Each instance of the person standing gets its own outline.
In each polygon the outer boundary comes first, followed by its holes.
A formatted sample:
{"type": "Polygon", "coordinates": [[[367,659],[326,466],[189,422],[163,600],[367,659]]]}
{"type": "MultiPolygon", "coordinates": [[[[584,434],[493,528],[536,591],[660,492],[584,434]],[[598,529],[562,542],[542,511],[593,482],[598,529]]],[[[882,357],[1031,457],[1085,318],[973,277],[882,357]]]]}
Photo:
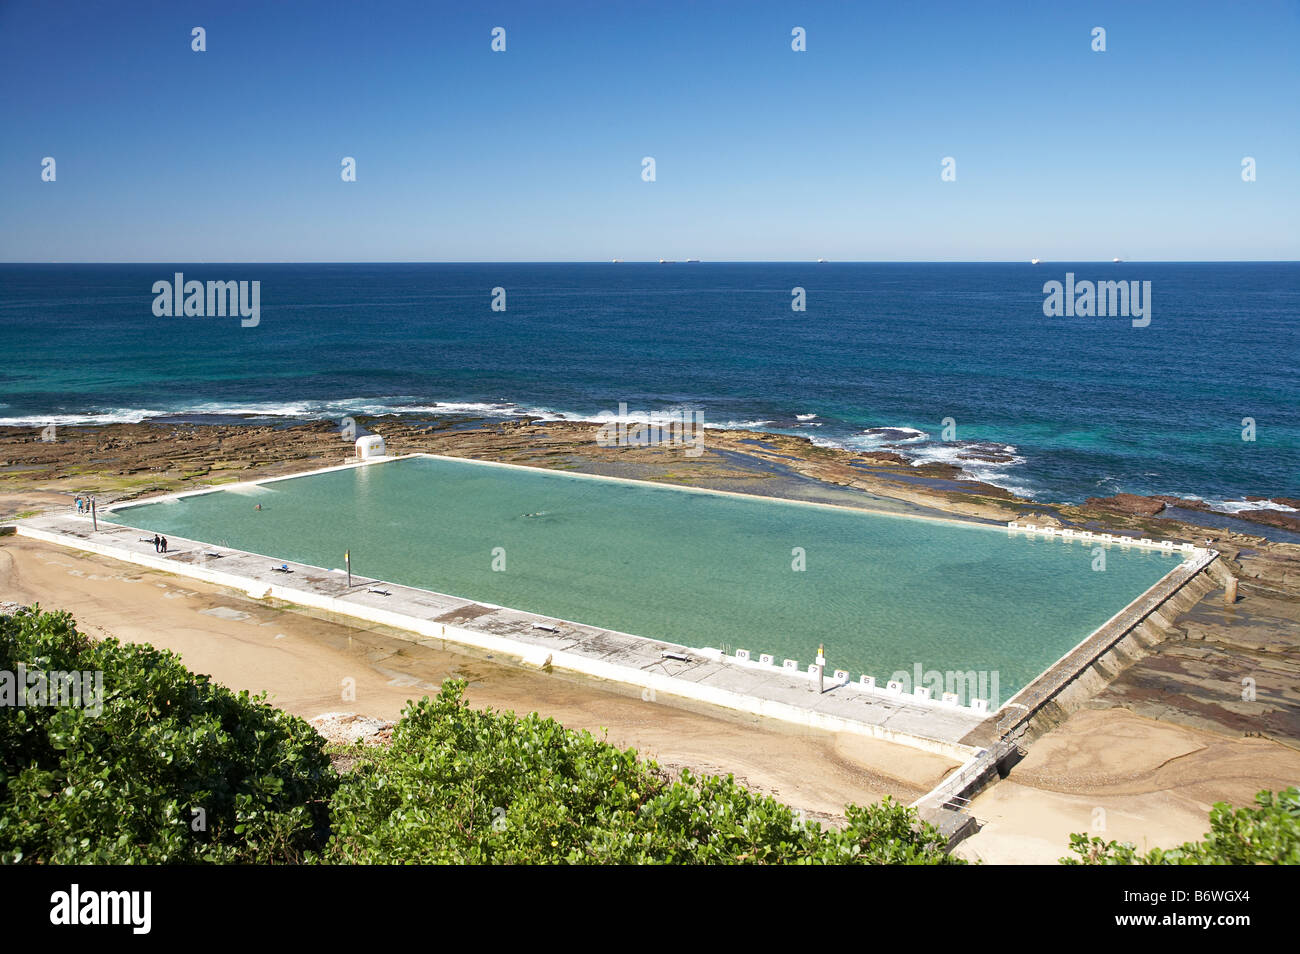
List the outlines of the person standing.
{"type": "Polygon", "coordinates": [[[156,533],[153,542],[156,552],[161,552],[161,539],[156,533]]]}
{"type": "Polygon", "coordinates": [[[163,554],[167,553],[168,546],[167,539],[164,535],[161,539],[161,551],[163,554]]]}

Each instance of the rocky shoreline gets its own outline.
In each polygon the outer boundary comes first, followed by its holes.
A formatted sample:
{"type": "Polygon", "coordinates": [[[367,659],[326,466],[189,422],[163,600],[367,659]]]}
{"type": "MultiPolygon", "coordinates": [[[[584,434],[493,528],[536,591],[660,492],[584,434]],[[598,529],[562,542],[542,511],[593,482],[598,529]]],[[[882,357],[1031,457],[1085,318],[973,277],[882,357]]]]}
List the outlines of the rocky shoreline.
{"type": "MultiPolygon", "coordinates": [[[[702,455],[692,458],[670,447],[601,447],[594,440],[596,425],[590,422],[449,418],[437,422],[358,417],[357,434],[373,428],[385,437],[390,453],[425,452],[492,459],[535,466],[622,473],[626,476],[699,486],[749,484],[754,492],[785,496],[791,491],[779,477],[802,479],[872,494],[878,501],[1000,522],[1033,513],[1054,515],[1063,522],[1151,518],[1174,509],[1191,520],[1162,520],[1158,533],[1187,535],[1182,524],[1197,525],[1194,514],[1213,514],[1219,523],[1236,521],[1300,533],[1300,498],[1274,498],[1273,502],[1295,508],[1296,512],[1262,507],[1225,515],[1198,499],[1126,494],[1089,498],[1080,505],[1037,503],[966,475],[959,461],[1003,462],[1008,458],[996,445],[966,447],[952,462],[916,462],[897,450],[853,451],[817,445],[806,437],[741,430],[708,429],[702,455]]],[[[354,449],[333,421],[266,423],[181,423],[147,422],[59,427],[54,441],[44,441],[36,428],[0,427],[0,489],[95,494],[122,499],[232,481],[258,479],[347,461],[354,449]]],[[[1191,536],[1208,529],[1212,538],[1224,528],[1207,524],[1191,536]]]]}
{"type": "Polygon", "coordinates": [[[1300,532],[1300,499],[1281,497],[1277,498],[1245,497],[1246,502],[1282,504],[1298,512],[1283,511],[1275,508],[1263,508],[1242,510],[1232,514],[1225,514],[1215,510],[1203,500],[1165,495],[1144,496],[1122,493],[1107,497],[1089,497],[1084,504],[1112,512],[1154,517],[1170,508],[1209,514],[1216,514],[1293,532],[1300,532]]]}

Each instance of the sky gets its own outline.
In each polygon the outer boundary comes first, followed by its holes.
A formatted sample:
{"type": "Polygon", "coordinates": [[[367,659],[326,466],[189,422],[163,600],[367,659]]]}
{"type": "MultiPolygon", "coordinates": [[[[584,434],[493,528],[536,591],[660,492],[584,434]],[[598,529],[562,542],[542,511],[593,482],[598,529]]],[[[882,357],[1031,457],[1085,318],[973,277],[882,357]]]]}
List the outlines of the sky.
{"type": "Polygon", "coordinates": [[[0,2],[0,262],[561,261],[700,259],[707,261],[1098,261],[1300,260],[1300,10],[1298,2],[826,2],[464,2],[136,2],[0,2]],[[341,179],[343,157],[356,161],[356,182],[341,179]],[[206,51],[192,50],[194,26],[206,30],[206,51]],[[1255,159],[1256,181],[1242,181],[1243,158],[1255,159]],[[505,29],[505,52],[492,51],[493,28],[505,29]],[[44,157],[55,159],[55,181],[42,181],[44,157]],[[655,158],[655,181],[643,180],[643,157],[655,158]],[[796,26],[806,33],[806,51],[790,48],[796,26]],[[1094,51],[1094,27],[1105,28],[1105,52],[1094,51]],[[955,180],[942,180],[944,157],[954,159],[955,180]]]}

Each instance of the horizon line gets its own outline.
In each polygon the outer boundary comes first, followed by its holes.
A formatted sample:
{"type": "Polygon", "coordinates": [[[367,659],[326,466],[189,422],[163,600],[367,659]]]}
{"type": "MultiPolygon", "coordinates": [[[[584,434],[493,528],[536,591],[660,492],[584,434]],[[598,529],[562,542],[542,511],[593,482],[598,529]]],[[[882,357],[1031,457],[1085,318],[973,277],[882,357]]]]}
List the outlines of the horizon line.
{"type": "Polygon", "coordinates": [[[39,265],[196,265],[203,266],[226,265],[597,265],[625,264],[630,265],[692,264],[751,265],[823,264],[876,265],[1021,265],[1110,264],[1300,264],[1300,259],[1124,259],[1117,262],[1113,259],[1069,259],[1032,261],[1028,259],[974,259],[968,260],[880,259],[868,260],[790,259],[690,260],[624,259],[450,260],[397,259],[373,260],[232,260],[140,260],[100,261],[84,260],[52,261],[0,261],[0,266],[39,265]]]}

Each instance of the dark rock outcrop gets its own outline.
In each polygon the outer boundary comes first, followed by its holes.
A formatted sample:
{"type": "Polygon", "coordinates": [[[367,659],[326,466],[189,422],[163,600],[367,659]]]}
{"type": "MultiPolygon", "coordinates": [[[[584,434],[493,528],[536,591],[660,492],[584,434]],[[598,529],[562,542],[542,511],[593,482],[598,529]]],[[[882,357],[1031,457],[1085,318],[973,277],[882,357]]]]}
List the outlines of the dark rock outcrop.
{"type": "Polygon", "coordinates": [[[1165,501],[1160,499],[1125,493],[1107,497],[1090,497],[1085,502],[1085,506],[1092,506],[1121,513],[1143,516],[1153,516],[1163,511],[1166,506],[1165,501]]]}

